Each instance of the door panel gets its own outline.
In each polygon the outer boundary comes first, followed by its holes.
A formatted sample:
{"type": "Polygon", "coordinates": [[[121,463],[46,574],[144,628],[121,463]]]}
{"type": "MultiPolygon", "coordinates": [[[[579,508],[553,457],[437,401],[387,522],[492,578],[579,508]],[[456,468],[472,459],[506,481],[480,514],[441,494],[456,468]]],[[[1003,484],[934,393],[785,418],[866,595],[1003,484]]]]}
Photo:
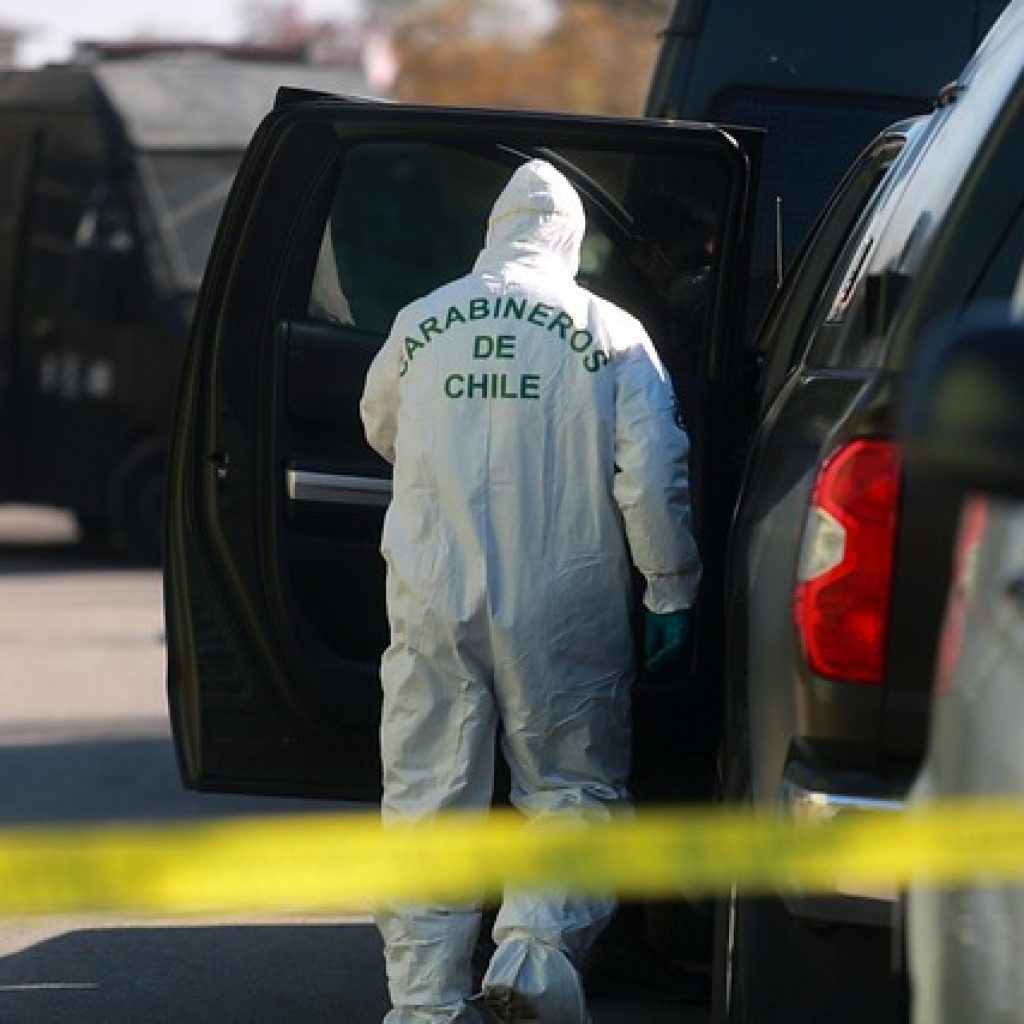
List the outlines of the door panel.
{"type": "MultiPolygon", "coordinates": [[[[364,443],[358,409],[363,382],[382,335],[329,324],[299,321],[277,325],[278,362],[287,367],[280,384],[287,394],[276,404],[273,425],[274,461],[284,476],[275,484],[285,495],[284,505],[275,501],[278,563],[275,576],[281,583],[280,603],[274,614],[297,630],[313,627],[303,643],[306,658],[323,645],[323,669],[308,676],[315,700],[343,717],[350,714],[351,689],[338,685],[328,667],[333,657],[373,665],[388,641],[383,606],[383,574],[378,545],[390,489],[390,467],[364,443]]],[[[365,723],[375,732],[375,716],[365,723]]],[[[376,679],[372,680],[371,696],[376,697],[376,679]]],[[[376,715],[375,699],[366,703],[376,715]]]]}
{"type": "Polygon", "coordinates": [[[375,798],[378,793],[378,662],[387,639],[379,536],[390,489],[389,467],[365,444],[357,409],[367,368],[401,305],[470,270],[484,238],[487,213],[515,167],[538,155],[559,165],[580,191],[588,217],[580,281],[632,309],[647,325],[681,389],[695,387],[697,376],[728,363],[720,349],[736,331],[750,176],[747,154],[733,135],[707,127],[479,111],[444,111],[309,100],[278,109],[262,126],[247,153],[225,212],[204,281],[177,410],[169,492],[166,588],[171,713],[185,783],[200,788],[375,798]],[[713,269],[697,264],[713,253],[713,269]]]}

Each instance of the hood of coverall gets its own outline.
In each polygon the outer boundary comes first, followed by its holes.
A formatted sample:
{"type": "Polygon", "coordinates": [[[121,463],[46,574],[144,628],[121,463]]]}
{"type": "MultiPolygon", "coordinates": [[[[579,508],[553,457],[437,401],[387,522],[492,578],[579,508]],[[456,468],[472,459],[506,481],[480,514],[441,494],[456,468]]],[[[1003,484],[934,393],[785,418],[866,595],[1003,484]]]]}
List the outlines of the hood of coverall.
{"type": "Polygon", "coordinates": [[[551,272],[575,277],[579,267],[581,245],[585,229],[585,213],[577,192],[567,179],[548,162],[533,159],[517,169],[496,201],[489,217],[485,244],[475,266],[478,271],[497,270],[512,262],[524,263],[551,272]]]}

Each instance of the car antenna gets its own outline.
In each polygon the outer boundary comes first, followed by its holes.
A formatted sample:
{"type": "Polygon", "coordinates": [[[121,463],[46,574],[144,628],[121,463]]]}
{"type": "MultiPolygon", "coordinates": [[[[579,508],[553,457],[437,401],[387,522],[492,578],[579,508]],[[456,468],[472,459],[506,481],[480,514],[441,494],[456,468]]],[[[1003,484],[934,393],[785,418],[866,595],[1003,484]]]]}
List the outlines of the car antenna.
{"type": "Polygon", "coordinates": [[[776,273],[776,284],[777,288],[781,287],[784,269],[783,254],[783,239],[782,196],[778,194],[775,198],[775,251],[776,273]]]}

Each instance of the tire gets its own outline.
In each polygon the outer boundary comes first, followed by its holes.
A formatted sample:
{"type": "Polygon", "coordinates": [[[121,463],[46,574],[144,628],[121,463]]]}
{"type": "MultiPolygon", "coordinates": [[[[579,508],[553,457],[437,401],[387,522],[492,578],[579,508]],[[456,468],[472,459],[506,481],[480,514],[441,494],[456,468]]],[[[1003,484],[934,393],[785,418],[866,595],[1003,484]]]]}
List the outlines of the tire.
{"type": "Polygon", "coordinates": [[[110,504],[111,508],[110,521],[115,545],[122,554],[150,565],[161,564],[163,537],[166,454],[163,445],[153,440],[146,440],[136,445],[120,463],[112,482],[110,504]]]}
{"type": "Polygon", "coordinates": [[[712,1023],[719,1024],[815,1024],[826,1020],[831,1024],[904,1024],[909,1018],[906,977],[891,967],[890,935],[882,929],[850,925],[816,925],[794,917],[778,898],[738,898],[722,901],[717,919],[715,961],[713,970],[712,1023]]]}
{"type": "MultiPolygon", "coordinates": [[[[795,916],[778,897],[748,897],[734,893],[716,904],[712,960],[711,1024],[864,1024],[904,1024],[910,1018],[906,973],[893,968],[892,934],[885,929],[845,924],[812,922],[795,916]]],[[[749,807],[750,775],[746,742],[739,744],[739,756],[725,764],[724,793],[738,805],[749,807]]]]}

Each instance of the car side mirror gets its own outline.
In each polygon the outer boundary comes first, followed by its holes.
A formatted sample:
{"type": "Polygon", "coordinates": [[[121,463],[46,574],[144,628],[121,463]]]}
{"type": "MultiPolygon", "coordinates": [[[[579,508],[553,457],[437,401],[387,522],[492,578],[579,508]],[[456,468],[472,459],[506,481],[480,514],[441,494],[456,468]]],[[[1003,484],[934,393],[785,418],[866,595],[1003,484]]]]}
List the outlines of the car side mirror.
{"type": "Polygon", "coordinates": [[[1024,322],[1012,320],[1006,311],[987,309],[972,313],[957,322],[935,327],[908,375],[903,410],[903,433],[908,463],[942,484],[969,491],[977,490],[1004,496],[1024,497],[1024,322]]]}

